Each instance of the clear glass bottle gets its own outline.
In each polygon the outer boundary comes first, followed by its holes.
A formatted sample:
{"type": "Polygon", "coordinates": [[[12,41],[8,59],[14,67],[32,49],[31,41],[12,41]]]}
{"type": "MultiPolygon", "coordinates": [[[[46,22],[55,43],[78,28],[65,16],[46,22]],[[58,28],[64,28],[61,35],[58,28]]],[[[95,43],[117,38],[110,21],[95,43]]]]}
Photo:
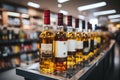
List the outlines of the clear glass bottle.
{"type": "Polygon", "coordinates": [[[92,31],[92,23],[91,25],[88,21],[88,30],[89,42],[89,46],[90,48],[88,56],[89,57],[89,61],[93,60],[94,50],[94,33],[92,31]]]}
{"type": "Polygon", "coordinates": [[[67,70],[70,71],[75,69],[76,67],[76,61],[75,57],[76,51],[76,36],[74,31],[73,33],[72,20],[72,16],[69,16],[67,17],[68,21],[67,34],[68,42],[67,40],[68,46],[68,51],[67,64],[67,70]]]}
{"type": "Polygon", "coordinates": [[[54,35],[50,30],[49,32],[50,18],[50,11],[49,10],[45,10],[44,13],[44,22],[45,26],[44,27],[44,31],[40,34],[39,39],[40,37],[40,72],[43,73],[49,73],[53,74],[54,72],[54,64],[53,55],[54,57],[53,50],[53,45],[54,35]]]}
{"type": "Polygon", "coordinates": [[[87,30],[85,29],[86,25],[86,22],[84,21],[82,21],[82,25],[83,33],[83,54],[84,64],[88,64],[88,59],[89,57],[88,56],[90,48],[90,46],[89,43],[90,45],[89,41],[90,43],[90,38],[89,38],[87,30]]]}
{"type": "Polygon", "coordinates": [[[63,14],[62,13],[58,13],[58,30],[56,34],[55,33],[54,44],[54,50],[55,56],[54,54],[55,58],[55,64],[54,62],[55,66],[55,74],[66,76],[67,66],[67,38],[66,34],[63,30],[63,14]]]}
{"type": "Polygon", "coordinates": [[[82,33],[78,31],[79,25],[79,19],[75,19],[75,23],[76,33],[76,57],[75,55],[76,59],[76,67],[79,68],[81,67],[83,60],[82,56],[83,52],[83,38],[82,33]]]}

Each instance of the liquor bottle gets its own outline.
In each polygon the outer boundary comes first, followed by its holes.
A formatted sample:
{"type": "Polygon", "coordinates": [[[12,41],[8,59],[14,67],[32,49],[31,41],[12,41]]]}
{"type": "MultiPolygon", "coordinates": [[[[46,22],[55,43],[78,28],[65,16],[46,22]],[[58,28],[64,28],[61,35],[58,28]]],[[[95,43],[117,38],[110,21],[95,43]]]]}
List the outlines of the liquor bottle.
{"type": "Polygon", "coordinates": [[[79,69],[81,65],[83,60],[82,61],[83,48],[83,39],[82,32],[81,34],[78,30],[79,26],[79,19],[75,19],[75,23],[76,33],[76,57],[75,55],[76,59],[76,64],[79,69]]]}
{"type": "Polygon", "coordinates": [[[97,30],[96,32],[97,28],[97,25],[95,25],[94,38],[94,53],[96,56],[97,48],[97,30]]]}
{"type": "Polygon", "coordinates": [[[44,31],[40,34],[39,39],[40,37],[40,72],[43,73],[49,73],[53,74],[54,72],[54,67],[53,54],[54,56],[53,51],[53,45],[54,35],[50,30],[49,32],[50,18],[50,11],[49,10],[45,10],[44,13],[44,22],[45,26],[44,27],[44,31]]]}
{"type": "Polygon", "coordinates": [[[83,33],[83,54],[84,64],[87,64],[88,62],[88,56],[90,48],[89,43],[89,38],[86,28],[85,30],[86,22],[84,21],[82,21],[82,25],[83,33]]]}
{"type": "Polygon", "coordinates": [[[54,50],[55,56],[54,54],[55,58],[55,64],[54,62],[55,66],[55,73],[60,75],[61,74],[65,76],[66,75],[67,65],[67,38],[66,34],[63,30],[63,14],[62,13],[58,13],[58,30],[55,35],[54,42],[54,50]]]}
{"type": "Polygon", "coordinates": [[[94,33],[92,31],[92,23],[91,25],[88,21],[87,25],[88,23],[88,30],[89,42],[90,51],[88,55],[90,61],[93,60],[94,50],[94,33]]]}
{"type": "Polygon", "coordinates": [[[72,20],[72,16],[68,16],[67,18],[68,22],[67,33],[68,42],[67,40],[68,46],[68,51],[67,64],[67,68],[68,72],[75,69],[76,65],[75,67],[76,63],[75,59],[76,49],[76,36],[74,32],[73,33],[72,20]]]}

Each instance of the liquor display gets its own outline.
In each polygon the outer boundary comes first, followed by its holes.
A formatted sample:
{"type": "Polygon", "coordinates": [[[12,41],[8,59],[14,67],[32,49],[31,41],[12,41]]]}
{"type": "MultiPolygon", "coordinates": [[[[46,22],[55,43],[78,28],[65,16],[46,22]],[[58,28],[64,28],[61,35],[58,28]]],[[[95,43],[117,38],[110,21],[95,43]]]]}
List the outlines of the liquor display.
{"type": "Polygon", "coordinates": [[[61,74],[65,76],[66,75],[67,67],[67,54],[68,56],[67,51],[67,38],[66,34],[63,30],[63,14],[62,13],[58,13],[58,31],[55,35],[54,42],[54,52],[55,56],[54,54],[55,60],[55,64],[54,62],[55,66],[55,73],[60,75],[61,74]]]}
{"type": "Polygon", "coordinates": [[[53,59],[54,61],[53,47],[54,33],[53,34],[50,30],[49,32],[50,18],[50,11],[49,10],[45,10],[44,13],[44,22],[45,26],[44,27],[44,31],[40,34],[39,39],[40,37],[40,72],[45,73],[52,73],[50,74],[54,73],[54,63],[53,59]]]}
{"type": "Polygon", "coordinates": [[[0,72],[5,70],[6,69],[7,69],[19,66],[21,65],[21,63],[29,64],[29,61],[31,61],[36,58],[38,58],[37,55],[38,50],[37,41],[38,41],[37,36],[38,36],[37,33],[38,32],[31,32],[31,34],[27,33],[29,32],[23,32],[25,31],[21,30],[16,33],[16,31],[14,30],[7,29],[7,27],[2,27],[4,28],[0,30],[0,46],[1,44],[0,49],[0,72]],[[30,53],[32,58],[30,59],[26,59],[30,57],[30,53]],[[33,35],[35,36],[34,37],[30,37],[30,36],[34,36],[33,35]],[[37,34],[35,35],[33,34],[37,34]],[[24,60],[23,58],[24,56],[24,60]]]}
{"type": "Polygon", "coordinates": [[[68,71],[74,70],[76,67],[76,61],[75,57],[76,51],[76,36],[74,31],[73,33],[72,20],[72,16],[68,16],[67,19],[68,22],[67,27],[68,25],[67,30],[67,34],[68,42],[67,40],[68,46],[68,50],[67,63],[67,67],[68,71]]]}

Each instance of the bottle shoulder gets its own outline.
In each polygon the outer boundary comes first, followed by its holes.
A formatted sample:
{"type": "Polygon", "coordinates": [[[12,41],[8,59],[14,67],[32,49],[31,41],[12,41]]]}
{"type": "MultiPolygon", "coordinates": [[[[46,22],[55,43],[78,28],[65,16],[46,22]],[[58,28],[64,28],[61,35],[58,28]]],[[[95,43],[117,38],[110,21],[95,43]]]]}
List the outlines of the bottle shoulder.
{"type": "Polygon", "coordinates": [[[48,30],[44,31],[40,34],[39,38],[40,36],[40,38],[43,37],[41,38],[45,37],[43,38],[50,37],[54,37],[54,33],[48,30]]]}
{"type": "Polygon", "coordinates": [[[63,31],[60,31],[56,32],[55,36],[55,40],[67,40],[67,37],[65,32],[63,31]]]}

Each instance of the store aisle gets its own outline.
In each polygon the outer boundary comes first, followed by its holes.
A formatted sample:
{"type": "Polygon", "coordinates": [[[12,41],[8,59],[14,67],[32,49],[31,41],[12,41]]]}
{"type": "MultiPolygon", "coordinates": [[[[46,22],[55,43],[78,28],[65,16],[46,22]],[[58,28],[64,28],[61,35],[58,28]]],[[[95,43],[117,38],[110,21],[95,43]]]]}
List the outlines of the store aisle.
{"type": "Polygon", "coordinates": [[[16,69],[13,69],[0,73],[0,80],[24,80],[24,78],[20,76],[17,76],[15,70],[16,69]]]}

